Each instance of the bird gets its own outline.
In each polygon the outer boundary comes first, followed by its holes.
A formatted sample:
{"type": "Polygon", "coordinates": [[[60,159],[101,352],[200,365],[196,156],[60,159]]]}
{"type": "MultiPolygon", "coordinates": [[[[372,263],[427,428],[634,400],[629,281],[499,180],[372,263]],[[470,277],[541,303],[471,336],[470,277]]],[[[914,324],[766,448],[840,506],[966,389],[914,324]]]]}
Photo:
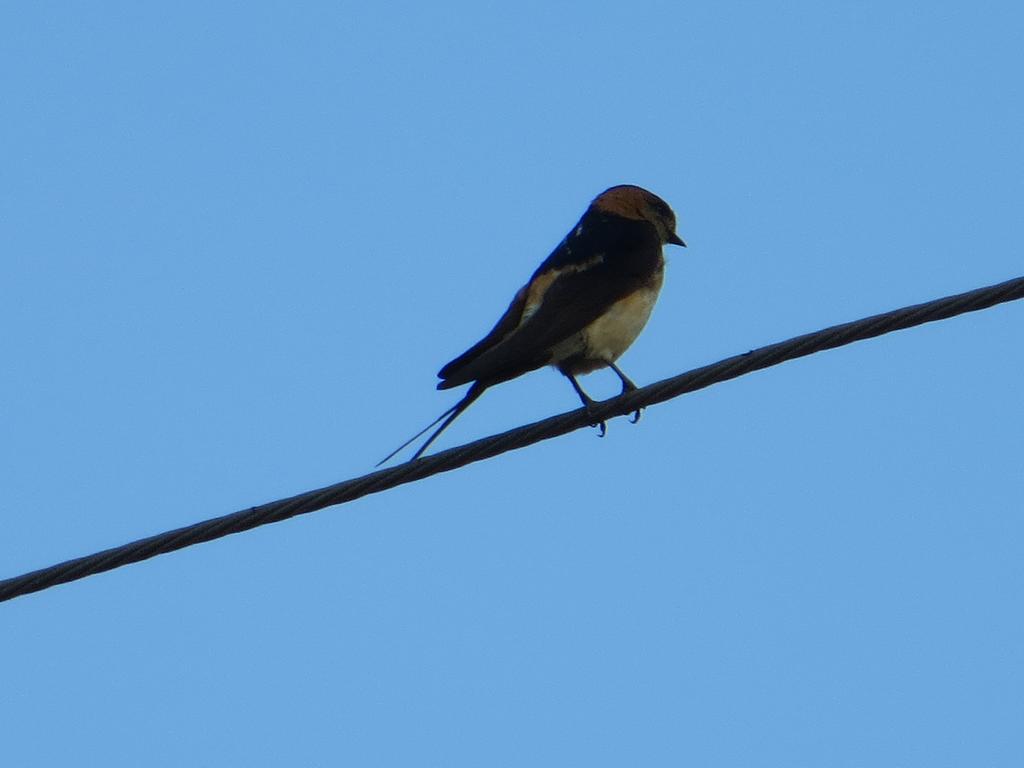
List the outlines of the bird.
{"type": "MultiPolygon", "coordinates": [[[[576,376],[608,367],[620,378],[623,393],[637,388],[615,362],[634,341],[647,322],[662,286],[664,265],[663,245],[687,246],[676,233],[676,216],[668,204],[658,196],[638,186],[626,184],[610,187],[594,198],[578,222],[519,290],[494,327],[480,341],[440,369],[438,390],[472,384],[460,401],[378,463],[379,467],[440,422],[439,426],[416,451],[409,461],[419,458],[450,424],[489,388],[549,364],[566,376],[589,414],[595,403],[579,384],[576,376]]],[[[604,421],[595,424],[604,436],[604,421]]],[[[639,410],[633,414],[634,424],[641,414],[639,410]]]]}

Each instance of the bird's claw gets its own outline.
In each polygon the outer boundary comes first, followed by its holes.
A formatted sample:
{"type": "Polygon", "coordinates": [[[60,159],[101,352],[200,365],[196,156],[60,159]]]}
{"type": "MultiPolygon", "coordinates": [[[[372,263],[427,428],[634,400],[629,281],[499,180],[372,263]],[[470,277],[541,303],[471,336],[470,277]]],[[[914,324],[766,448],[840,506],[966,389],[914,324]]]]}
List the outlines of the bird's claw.
{"type": "MultiPolygon", "coordinates": [[[[603,420],[598,421],[592,421],[589,426],[599,428],[599,437],[604,437],[607,430],[606,422],[603,420]]],[[[596,407],[596,402],[592,400],[586,401],[584,406],[585,410],[589,416],[593,417],[596,407]]]]}
{"type": "MultiPolygon", "coordinates": [[[[637,386],[620,372],[617,371],[622,379],[622,388],[620,396],[623,396],[629,393],[637,390],[637,386]]],[[[636,424],[641,418],[643,408],[639,407],[633,412],[630,418],[630,423],[636,424]]]]}

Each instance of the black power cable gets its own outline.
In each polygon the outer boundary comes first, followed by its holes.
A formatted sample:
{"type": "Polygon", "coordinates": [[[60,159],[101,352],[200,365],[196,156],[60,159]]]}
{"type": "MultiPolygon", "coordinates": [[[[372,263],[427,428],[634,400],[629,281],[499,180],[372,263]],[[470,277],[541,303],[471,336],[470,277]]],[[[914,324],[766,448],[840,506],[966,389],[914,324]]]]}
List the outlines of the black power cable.
{"type": "Polygon", "coordinates": [[[779,363],[895,331],[1024,298],[1024,276],[1009,281],[850,322],[777,343],[672,377],[597,404],[590,415],[582,408],[367,475],[160,534],[0,581],[0,602],[193,545],[343,503],[567,433],[598,421],[621,415],[779,363]]]}

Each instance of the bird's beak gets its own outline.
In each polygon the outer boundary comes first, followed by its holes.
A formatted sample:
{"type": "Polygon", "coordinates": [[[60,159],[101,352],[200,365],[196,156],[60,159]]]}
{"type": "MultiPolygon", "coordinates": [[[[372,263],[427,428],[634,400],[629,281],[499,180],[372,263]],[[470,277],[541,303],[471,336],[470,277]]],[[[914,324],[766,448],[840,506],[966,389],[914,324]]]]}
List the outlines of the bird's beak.
{"type": "Polygon", "coordinates": [[[669,237],[667,242],[670,244],[687,247],[687,245],[676,233],[672,233],[669,237]]]}

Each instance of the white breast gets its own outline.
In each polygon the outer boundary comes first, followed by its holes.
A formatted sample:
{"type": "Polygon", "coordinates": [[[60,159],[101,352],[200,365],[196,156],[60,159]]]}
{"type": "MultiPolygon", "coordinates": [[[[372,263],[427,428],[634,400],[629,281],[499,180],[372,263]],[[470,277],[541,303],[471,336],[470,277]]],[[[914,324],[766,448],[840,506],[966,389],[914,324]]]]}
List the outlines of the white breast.
{"type": "Polygon", "coordinates": [[[605,313],[584,329],[583,335],[588,357],[607,362],[613,362],[626,351],[646,325],[658,296],[661,285],[660,278],[655,284],[641,289],[618,301],[605,313]]]}

